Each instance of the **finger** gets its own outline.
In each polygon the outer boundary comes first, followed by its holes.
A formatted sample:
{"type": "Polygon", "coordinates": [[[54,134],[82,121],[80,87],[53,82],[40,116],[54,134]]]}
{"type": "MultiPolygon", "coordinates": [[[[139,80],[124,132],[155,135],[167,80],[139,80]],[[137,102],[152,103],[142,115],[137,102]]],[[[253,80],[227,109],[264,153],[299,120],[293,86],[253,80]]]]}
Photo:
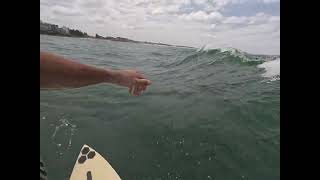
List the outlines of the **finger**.
{"type": "Polygon", "coordinates": [[[136,79],[137,84],[142,85],[147,85],[145,86],[150,85],[151,85],[152,82],[150,80],[146,79],[136,79]]]}
{"type": "Polygon", "coordinates": [[[136,93],[136,96],[140,96],[142,92],[140,91],[136,93]]]}
{"type": "Polygon", "coordinates": [[[129,92],[132,96],[134,92],[135,85],[131,85],[129,89],[129,92]]]}
{"type": "Polygon", "coordinates": [[[146,79],[145,75],[141,73],[138,72],[137,77],[141,79],[146,79]]]}
{"type": "Polygon", "coordinates": [[[146,78],[143,73],[137,70],[127,70],[132,72],[132,76],[133,76],[139,79],[145,79],[146,78]]]}
{"type": "Polygon", "coordinates": [[[139,86],[137,84],[134,88],[134,93],[133,94],[137,96],[139,95],[139,89],[138,91],[139,86]]]}
{"type": "Polygon", "coordinates": [[[143,90],[144,92],[147,88],[147,86],[143,86],[143,90]]]}
{"type": "Polygon", "coordinates": [[[143,89],[143,85],[139,85],[138,87],[138,91],[141,92],[143,89]]]}

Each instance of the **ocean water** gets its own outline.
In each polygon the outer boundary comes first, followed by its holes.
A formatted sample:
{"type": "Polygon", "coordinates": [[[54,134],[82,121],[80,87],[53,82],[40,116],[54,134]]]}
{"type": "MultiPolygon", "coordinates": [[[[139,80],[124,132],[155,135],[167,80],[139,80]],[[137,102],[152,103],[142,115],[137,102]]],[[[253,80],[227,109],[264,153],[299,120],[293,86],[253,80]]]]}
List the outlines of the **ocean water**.
{"type": "Polygon", "coordinates": [[[40,35],[40,45],[41,49],[72,58],[80,62],[107,68],[126,69],[135,69],[143,72],[154,82],[143,95],[138,97],[130,96],[127,89],[107,84],[101,84],[82,88],[56,91],[40,91],[40,155],[47,165],[50,180],[68,179],[82,145],[87,144],[104,156],[124,180],[204,180],[208,179],[223,180],[249,179],[254,180],[273,180],[280,179],[280,56],[272,56],[252,55],[236,49],[203,49],[184,48],[117,42],[103,40],[60,37],[40,35]]]}

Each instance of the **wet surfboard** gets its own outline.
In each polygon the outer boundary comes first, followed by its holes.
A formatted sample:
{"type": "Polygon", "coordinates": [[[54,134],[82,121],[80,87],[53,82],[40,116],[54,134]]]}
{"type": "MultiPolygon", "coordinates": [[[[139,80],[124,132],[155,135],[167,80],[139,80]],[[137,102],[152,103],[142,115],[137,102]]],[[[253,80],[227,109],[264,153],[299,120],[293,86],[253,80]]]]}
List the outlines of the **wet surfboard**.
{"type": "Polygon", "coordinates": [[[108,163],[106,159],[104,158],[97,152],[93,149],[87,145],[84,145],[81,150],[78,157],[73,169],[70,179],[71,180],[122,180],[119,176],[109,163],[108,163]]]}

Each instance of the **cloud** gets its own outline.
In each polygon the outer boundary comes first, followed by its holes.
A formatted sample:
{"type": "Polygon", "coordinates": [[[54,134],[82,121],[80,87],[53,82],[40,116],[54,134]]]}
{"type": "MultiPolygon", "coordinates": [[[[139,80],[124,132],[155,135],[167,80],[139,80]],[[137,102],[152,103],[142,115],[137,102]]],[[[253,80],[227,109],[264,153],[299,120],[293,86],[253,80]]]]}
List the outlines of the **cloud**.
{"type": "Polygon", "coordinates": [[[165,12],[165,10],[164,9],[159,7],[160,8],[157,8],[151,11],[153,12],[151,14],[155,15],[160,14],[164,14],[165,12]]]}
{"type": "Polygon", "coordinates": [[[269,19],[269,21],[274,22],[280,22],[280,16],[271,16],[269,19]]]}
{"type": "Polygon", "coordinates": [[[196,0],[192,2],[194,2],[194,3],[199,5],[203,5],[207,3],[207,0],[196,0]]]}
{"type": "Polygon", "coordinates": [[[70,8],[62,6],[57,5],[52,8],[52,13],[61,16],[59,15],[64,16],[81,16],[83,15],[81,11],[77,9],[73,8],[70,8]]]}
{"type": "Polygon", "coordinates": [[[279,53],[280,31],[279,0],[171,0],[66,0],[40,0],[40,18],[45,21],[82,30],[92,35],[99,34],[105,36],[121,36],[137,40],[150,41],[193,46],[201,46],[205,44],[214,44],[217,46],[229,45],[252,52],[258,52],[279,53]],[[256,45],[261,42],[266,42],[263,44],[256,45]]]}
{"type": "Polygon", "coordinates": [[[216,12],[207,13],[203,11],[198,11],[196,12],[192,12],[189,14],[183,14],[179,16],[179,19],[187,21],[197,21],[208,22],[213,23],[211,22],[216,22],[215,26],[221,24],[230,24],[243,25],[267,23],[268,21],[272,22],[276,22],[280,21],[280,17],[278,16],[273,16],[260,12],[253,16],[232,16],[226,17],[221,14],[222,13],[216,12]]]}
{"type": "Polygon", "coordinates": [[[101,8],[105,6],[106,5],[105,1],[99,0],[89,0],[87,1],[80,1],[79,5],[80,7],[88,9],[92,8],[96,9],[94,8],[101,8]]]}
{"type": "Polygon", "coordinates": [[[172,5],[170,6],[165,7],[167,8],[159,7],[158,7],[152,10],[151,14],[154,15],[156,15],[168,13],[173,13],[178,12],[179,8],[180,7],[176,5],[172,5]]]}
{"type": "Polygon", "coordinates": [[[191,12],[190,14],[183,14],[179,16],[180,19],[190,21],[213,21],[217,20],[215,21],[221,20],[222,16],[219,12],[215,12],[207,13],[203,11],[199,11],[195,12],[191,12]]]}
{"type": "Polygon", "coordinates": [[[240,17],[233,16],[226,18],[223,22],[223,23],[228,24],[243,24],[248,23],[248,18],[246,17],[240,17]]]}
{"type": "Polygon", "coordinates": [[[276,3],[280,2],[280,0],[263,0],[264,3],[276,3]]]}
{"type": "Polygon", "coordinates": [[[216,25],[217,24],[211,24],[210,27],[210,29],[215,29],[216,25]]]}

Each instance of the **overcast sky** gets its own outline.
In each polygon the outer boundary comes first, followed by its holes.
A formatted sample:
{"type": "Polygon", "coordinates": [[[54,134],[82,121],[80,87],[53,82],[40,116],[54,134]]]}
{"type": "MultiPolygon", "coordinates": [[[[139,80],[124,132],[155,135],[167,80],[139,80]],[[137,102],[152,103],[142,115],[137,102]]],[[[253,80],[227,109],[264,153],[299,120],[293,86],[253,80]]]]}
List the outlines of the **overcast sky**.
{"type": "Polygon", "coordinates": [[[180,45],[186,45],[195,47],[208,46],[212,48],[229,47],[237,48],[251,53],[264,54],[280,54],[280,0],[40,0],[40,19],[47,22],[78,29],[86,32],[91,35],[97,34],[104,36],[119,36],[137,40],[166,43],[180,45]]]}

